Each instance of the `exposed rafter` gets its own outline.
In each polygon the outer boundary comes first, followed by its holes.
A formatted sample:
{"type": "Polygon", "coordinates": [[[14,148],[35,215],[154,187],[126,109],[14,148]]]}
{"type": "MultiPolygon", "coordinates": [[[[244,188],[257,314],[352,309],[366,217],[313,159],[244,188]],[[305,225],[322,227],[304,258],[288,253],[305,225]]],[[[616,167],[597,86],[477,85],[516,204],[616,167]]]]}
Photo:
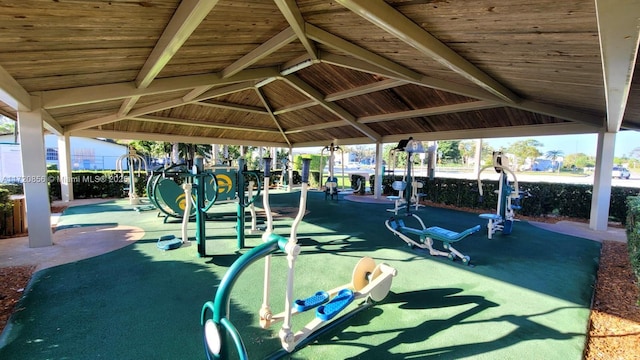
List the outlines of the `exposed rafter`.
{"type": "Polygon", "coordinates": [[[354,70],[383,76],[389,78],[417,85],[457,94],[482,100],[501,102],[499,98],[483,90],[476,87],[467,86],[438,79],[422,75],[405,68],[405,71],[411,73],[411,80],[399,75],[395,72],[388,71],[378,64],[372,58],[368,61],[361,60],[345,56],[326,53],[321,53],[321,61],[324,63],[354,70]]]}
{"type": "Polygon", "coordinates": [[[130,132],[92,129],[79,130],[75,135],[85,137],[103,137],[115,139],[130,140],[143,140],[154,141],[177,142],[193,144],[205,144],[236,145],[240,143],[246,145],[255,146],[278,147],[287,147],[285,143],[246,140],[241,141],[211,137],[189,136],[170,134],[139,132],[134,133],[130,132]]]}
{"type": "Polygon", "coordinates": [[[289,112],[300,110],[306,108],[307,108],[318,105],[318,102],[313,99],[309,99],[304,101],[288,105],[284,107],[278,109],[274,111],[273,112],[274,115],[278,115],[289,112]]]}
{"type": "Polygon", "coordinates": [[[323,95],[317,90],[293,74],[284,77],[284,80],[306,96],[318,102],[322,106],[339,117],[371,139],[377,142],[381,137],[380,135],[366,125],[358,123],[353,115],[335,103],[325,101],[323,95]]]}
{"type": "Polygon", "coordinates": [[[115,114],[103,117],[69,125],[64,127],[65,132],[72,132],[110,123],[122,120],[129,118],[133,118],[164,110],[221,96],[227,95],[235,92],[242,91],[253,88],[253,82],[244,82],[223,87],[211,90],[193,99],[187,100],[180,98],[170,100],[154,104],[132,111],[126,116],[115,114]]]}
{"type": "MultiPolygon", "coordinates": [[[[173,57],[217,3],[217,0],[192,0],[190,1],[182,1],[160,37],[150,55],[141,69],[136,78],[135,83],[138,88],[146,88],[150,84],[173,57]]],[[[138,95],[124,100],[118,112],[119,115],[125,115],[133,108],[140,97],[138,95]]]]}
{"type": "Polygon", "coordinates": [[[512,91],[491,77],[448,47],[412,21],[382,0],[336,0],[341,4],[362,17],[416,49],[423,54],[427,55],[446,67],[454,71],[507,102],[516,103],[520,100],[512,91]]]}
{"type": "MultiPolygon", "coordinates": [[[[323,53],[321,53],[321,61],[325,63],[365,72],[384,76],[421,86],[432,88],[486,101],[493,101],[502,105],[528,111],[545,114],[546,115],[586,124],[596,128],[601,128],[604,123],[604,119],[594,115],[548,104],[539,103],[528,100],[522,100],[517,104],[505,102],[493,95],[480,89],[449,82],[424,76],[418,80],[408,80],[393,73],[379,67],[375,64],[343,56],[323,53]]],[[[419,77],[418,73],[415,77],[419,77]]]]}
{"type": "Polygon", "coordinates": [[[64,133],[63,127],[45,110],[42,110],[41,113],[42,115],[43,125],[46,130],[56,135],[63,135],[64,133]]]}
{"type": "Polygon", "coordinates": [[[547,124],[544,126],[535,125],[519,126],[497,127],[458,130],[456,131],[441,131],[435,132],[415,133],[387,136],[383,137],[383,142],[388,143],[394,143],[412,136],[415,140],[424,141],[451,140],[466,139],[476,139],[527,136],[537,136],[566,134],[585,134],[594,132],[592,127],[583,124],[575,123],[559,123],[557,124],[547,124]]]}
{"type": "Polygon", "coordinates": [[[232,130],[252,132],[269,133],[279,133],[279,131],[277,130],[252,126],[243,126],[231,124],[217,123],[176,118],[153,116],[147,116],[149,115],[131,119],[132,120],[141,120],[147,122],[151,122],[168,124],[179,125],[186,125],[193,127],[211,128],[232,130]]]}
{"type": "Polygon", "coordinates": [[[134,96],[144,96],[198,88],[204,86],[220,86],[247,81],[258,81],[270,77],[280,76],[279,68],[273,67],[268,68],[248,69],[223,79],[219,73],[175,77],[156,79],[149,87],[142,89],[136,88],[134,82],[129,82],[56,90],[42,92],[43,108],[48,109],[80,105],[112,100],[122,99],[134,96]]]}
{"type": "Polygon", "coordinates": [[[363,124],[411,118],[427,116],[433,116],[448,113],[452,113],[470,111],[500,107],[503,106],[494,102],[480,101],[474,101],[476,102],[471,102],[433,107],[392,113],[361,117],[357,119],[358,122],[363,124]]]}
{"type": "Polygon", "coordinates": [[[0,66],[0,101],[6,104],[15,110],[22,110],[31,111],[31,96],[4,68],[0,66]]]}
{"type": "Polygon", "coordinates": [[[418,80],[423,76],[405,67],[352,43],[308,23],[306,27],[307,36],[315,41],[343,52],[347,53],[356,58],[395,74],[403,79],[410,80],[418,80]]]}
{"type": "Polygon", "coordinates": [[[278,130],[286,142],[289,146],[289,147],[292,145],[281,126],[277,118],[273,113],[271,106],[268,101],[265,97],[260,88],[256,87],[255,90],[258,96],[268,112],[270,117],[271,117],[278,129],[278,130]]]}
{"type": "Polygon", "coordinates": [[[343,121],[333,121],[331,122],[327,122],[316,124],[298,127],[292,128],[285,131],[286,134],[291,134],[303,132],[321,130],[330,128],[334,128],[348,125],[343,121]]]}
{"type": "Polygon", "coordinates": [[[279,9],[295,33],[297,37],[307,51],[309,57],[313,60],[317,60],[317,50],[315,44],[307,38],[304,28],[305,26],[305,22],[298,8],[295,0],[274,0],[279,9]]]}
{"type": "Polygon", "coordinates": [[[626,107],[637,57],[640,38],[640,2],[624,0],[595,0],[599,31],[607,110],[607,131],[616,132],[620,130],[626,107]]]}
{"type": "Polygon", "coordinates": [[[342,91],[330,94],[325,97],[325,101],[335,101],[356,96],[365,95],[371,93],[380,91],[396,87],[407,84],[407,82],[399,80],[393,79],[384,80],[342,91]]]}
{"type": "Polygon", "coordinates": [[[222,71],[222,78],[227,78],[234,75],[279,49],[288,44],[296,38],[296,36],[292,28],[288,27],[250,52],[234,62],[222,71]]]}
{"type": "Polygon", "coordinates": [[[206,102],[202,101],[194,103],[197,105],[216,108],[220,108],[237,111],[255,113],[265,115],[270,114],[266,109],[259,107],[235,104],[217,101],[208,101],[206,102]]]}

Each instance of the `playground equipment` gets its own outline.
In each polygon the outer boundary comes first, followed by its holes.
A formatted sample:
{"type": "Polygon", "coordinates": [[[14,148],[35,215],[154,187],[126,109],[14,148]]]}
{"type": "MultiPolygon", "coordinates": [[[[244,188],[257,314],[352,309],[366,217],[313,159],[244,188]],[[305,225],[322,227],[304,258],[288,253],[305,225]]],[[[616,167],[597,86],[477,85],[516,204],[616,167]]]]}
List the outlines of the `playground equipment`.
{"type": "MultiPolygon", "coordinates": [[[[425,152],[421,142],[413,140],[411,137],[408,139],[401,140],[395,148],[391,150],[391,159],[395,159],[397,152],[407,152],[407,163],[405,172],[402,180],[397,180],[392,183],[392,188],[399,193],[396,195],[388,196],[387,199],[394,201],[394,208],[386,210],[397,215],[400,210],[406,209],[408,216],[410,213],[410,207],[413,205],[416,211],[419,207],[421,198],[426,195],[418,191],[425,185],[420,182],[413,180],[413,166],[414,157],[425,152]],[[411,186],[406,185],[411,184],[411,186]]],[[[392,167],[395,162],[394,160],[392,167]]]]}
{"type": "MultiPolygon", "coordinates": [[[[206,302],[203,306],[201,314],[201,322],[204,334],[205,350],[208,359],[226,359],[229,349],[225,348],[225,338],[230,337],[241,360],[248,359],[246,347],[237,329],[229,319],[230,293],[235,282],[244,270],[257,260],[265,257],[265,273],[263,293],[263,303],[260,310],[260,323],[262,328],[267,328],[275,323],[282,322],[282,326],[279,332],[282,348],[269,357],[276,358],[284,356],[311,342],[319,336],[349,319],[359,312],[384,299],[390,290],[392,279],[397,273],[395,269],[385,264],[376,265],[373,259],[366,257],[359,261],[353,271],[351,283],[326,291],[319,291],[305,299],[294,300],[293,290],[294,286],[295,262],[301,250],[297,242],[297,227],[301,222],[306,210],[309,170],[309,159],[303,159],[302,184],[299,211],[292,225],[289,239],[272,233],[273,224],[268,203],[268,188],[263,193],[265,210],[267,214],[267,228],[263,236],[264,243],[246,253],[233,263],[221,281],[213,301],[206,302]],[[278,314],[273,314],[269,303],[270,291],[271,254],[281,250],[287,254],[288,273],[286,287],[284,311],[278,314]],[[291,317],[316,308],[316,317],[297,332],[292,331],[291,317]],[[362,303],[348,313],[338,317],[339,313],[357,299],[365,299],[362,303]],[[210,319],[206,319],[209,312],[213,313],[210,319]]],[[[265,183],[269,177],[269,167],[265,165],[265,183]]]]}
{"type": "Polygon", "coordinates": [[[147,174],[148,170],[146,160],[142,156],[138,155],[135,149],[129,147],[128,153],[124,155],[120,156],[116,162],[116,170],[123,176],[123,164],[125,164],[129,172],[129,187],[128,191],[129,199],[131,205],[140,205],[140,199],[136,193],[135,182],[135,169],[137,164],[138,172],[143,171],[147,174]]]}
{"type": "MultiPolygon", "coordinates": [[[[322,180],[324,173],[324,167],[323,160],[325,151],[329,151],[328,164],[329,175],[324,185],[325,189],[325,199],[329,196],[332,200],[335,195],[337,200],[338,196],[338,182],[335,176],[334,171],[335,159],[334,161],[335,152],[340,151],[342,156],[341,158],[342,174],[342,178],[344,178],[344,152],[342,148],[331,143],[329,146],[325,146],[321,151],[320,164],[320,179],[322,180]]],[[[320,188],[317,190],[322,190],[322,181],[320,181],[320,188]]],[[[342,191],[344,191],[344,181],[343,183],[343,187],[342,191]]]]}
{"type": "MultiPolygon", "coordinates": [[[[206,237],[206,221],[222,217],[208,212],[215,203],[232,202],[237,202],[237,211],[233,215],[236,221],[237,245],[238,249],[244,248],[246,219],[246,208],[251,207],[260,194],[260,180],[258,174],[254,171],[247,171],[243,158],[238,160],[238,167],[215,167],[211,169],[204,169],[203,157],[196,157],[194,166],[189,172],[184,165],[174,165],[161,172],[155,173],[150,177],[147,187],[150,200],[154,203],[161,213],[165,214],[165,223],[168,218],[181,218],[183,223],[183,240],[187,241],[186,228],[190,219],[195,220],[196,228],[196,240],[199,256],[208,256],[205,245],[206,237]],[[254,179],[247,182],[245,177],[254,179]],[[254,185],[258,191],[253,193],[254,185]],[[187,188],[185,184],[193,184],[187,188]],[[182,186],[177,183],[182,181],[182,186]]],[[[252,229],[255,229],[256,220],[255,211],[250,211],[252,218],[252,229]]]]}
{"type": "Polygon", "coordinates": [[[394,234],[399,237],[411,247],[418,247],[423,249],[427,249],[432,256],[442,256],[447,257],[453,261],[456,257],[461,259],[463,263],[468,265],[470,261],[470,257],[461,253],[451,245],[480,230],[480,224],[459,233],[454,231],[435,226],[427,228],[421,218],[414,214],[409,214],[418,221],[421,227],[420,229],[413,228],[406,226],[402,219],[391,218],[385,221],[386,227],[394,234]],[[444,251],[438,250],[433,248],[434,240],[442,241],[444,251]],[[407,234],[419,236],[419,241],[412,240],[407,234]]]}
{"type": "Polygon", "coordinates": [[[483,192],[480,174],[485,170],[489,168],[494,168],[499,175],[499,187],[497,191],[498,199],[496,213],[490,214],[479,214],[480,218],[488,220],[487,229],[488,239],[492,239],[493,234],[500,230],[505,235],[511,234],[513,226],[515,211],[521,208],[520,203],[522,196],[519,190],[517,179],[513,171],[509,167],[509,162],[507,157],[503,156],[502,152],[493,152],[493,159],[492,164],[481,169],[478,175],[478,185],[481,202],[483,197],[483,192]],[[512,175],[513,183],[509,183],[508,175],[512,175]]]}

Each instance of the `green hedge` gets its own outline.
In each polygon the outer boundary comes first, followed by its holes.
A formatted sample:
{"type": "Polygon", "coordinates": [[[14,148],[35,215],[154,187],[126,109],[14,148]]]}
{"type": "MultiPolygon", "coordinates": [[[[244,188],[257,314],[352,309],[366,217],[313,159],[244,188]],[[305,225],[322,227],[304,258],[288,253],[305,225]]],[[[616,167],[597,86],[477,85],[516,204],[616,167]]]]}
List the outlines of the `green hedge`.
{"type": "MultiPolygon", "coordinates": [[[[72,173],[73,191],[74,199],[91,198],[99,198],[124,197],[128,195],[129,181],[128,171],[122,175],[116,171],[75,171],[72,173]]],[[[56,170],[49,170],[47,174],[49,182],[49,187],[50,197],[55,200],[61,199],[61,189],[59,172],[56,170]]],[[[145,172],[136,172],[136,193],[146,197],[145,191],[147,176],[145,172]]]]}
{"type": "MultiPolygon", "coordinates": [[[[636,276],[636,283],[640,289],[640,197],[638,196],[627,197],[626,205],[627,203],[627,224],[626,222],[627,243],[630,260],[631,265],[636,276]]],[[[640,306],[640,299],[638,299],[638,303],[640,306]]]]}
{"type": "MultiPolygon", "coordinates": [[[[528,195],[521,201],[522,209],[518,213],[527,216],[546,216],[550,215],[589,219],[592,195],[592,185],[519,182],[519,189],[528,195]]],[[[431,180],[424,177],[418,177],[414,179],[425,184],[422,190],[426,195],[423,199],[438,203],[442,203],[458,207],[492,210],[496,209],[498,197],[493,192],[499,188],[498,181],[482,181],[484,197],[480,202],[477,180],[463,179],[438,178],[431,180]]],[[[626,220],[626,209],[625,202],[627,197],[640,194],[638,188],[613,187],[611,191],[611,198],[609,215],[610,219],[624,224],[626,220]]],[[[402,180],[402,176],[383,176],[383,194],[388,195],[393,193],[391,185],[394,180],[402,180]]],[[[371,176],[370,180],[373,187],[374,176],[371,176]]]]}

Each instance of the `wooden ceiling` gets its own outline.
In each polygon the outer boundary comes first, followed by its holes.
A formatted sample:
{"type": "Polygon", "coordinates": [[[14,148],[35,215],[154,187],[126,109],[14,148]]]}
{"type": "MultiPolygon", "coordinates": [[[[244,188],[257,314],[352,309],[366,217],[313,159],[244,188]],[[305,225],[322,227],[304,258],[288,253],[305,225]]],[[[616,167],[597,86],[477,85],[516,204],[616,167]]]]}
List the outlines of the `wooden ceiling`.
{"type": "Polygon", "coordinates": [[[0,113],[16,119],[19,111],[41,111],[47,130],[58,134],[125,139],[141,139],[199,143],[238,144],[288,147],[385,142],[394,142],[407,137],[430,140],[606,132],[640,128],[640,75],[637,68],[640,2],[620,0],[485,0],[463,1],[429,0],[186,0],[110,1],[88,0],[0,0],[0,113]]]}

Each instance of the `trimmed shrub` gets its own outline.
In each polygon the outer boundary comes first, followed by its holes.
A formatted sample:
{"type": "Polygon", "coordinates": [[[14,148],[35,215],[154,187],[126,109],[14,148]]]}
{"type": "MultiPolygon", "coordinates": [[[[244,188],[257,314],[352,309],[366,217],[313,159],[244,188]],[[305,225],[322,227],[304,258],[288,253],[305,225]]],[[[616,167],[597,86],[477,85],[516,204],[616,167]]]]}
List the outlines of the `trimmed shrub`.
{"type": "MultiPolygon", "coordinates": [[[[519,190],[525,194],[521,202],[522,208],[516,213],[527,216],[563,216],[584,219],[589,219],[591,206],[592,190],[592,185],[572,184],[540,183],[519,182],[519,190]]],[[[427,194],[424,199],[436,203],[441,203],[458,207],[481,209],[492,211],[496,209],[498,197],[494,192],[500,187],[498,181],[482,180],[483,196],[481,201],[479,195],[478,184],[476,180],[464,179],[436,178],[431,180],[427,177],[417,177],[413,180],[423,182],[425,185],[422,191],[427,194]]],[[[640,195],[638,188],[612,187],[609,216],[611,220],[626,223],[627,219],[625,202],[628,196],[640,195]]],[[[391,185],[395,180],[402,180],[402,176],[383,176],[382,181],[383,194],[390,196],[393,192],[391,185]]],[[[373,175],[370,179],[373,187],[373,175]]]]}
{"type": "MultiPolygon", "coordinates": [[[[631,265],[636,276],[636,283],[640,289],[640,196],[632,196],[627,198],[626,202],[627,208],[627,218],[626,225],[627,243],[630,260],[631,265]]],[[[640,304],[640,299],[638,299],[638,304],[640,304]]]]}

